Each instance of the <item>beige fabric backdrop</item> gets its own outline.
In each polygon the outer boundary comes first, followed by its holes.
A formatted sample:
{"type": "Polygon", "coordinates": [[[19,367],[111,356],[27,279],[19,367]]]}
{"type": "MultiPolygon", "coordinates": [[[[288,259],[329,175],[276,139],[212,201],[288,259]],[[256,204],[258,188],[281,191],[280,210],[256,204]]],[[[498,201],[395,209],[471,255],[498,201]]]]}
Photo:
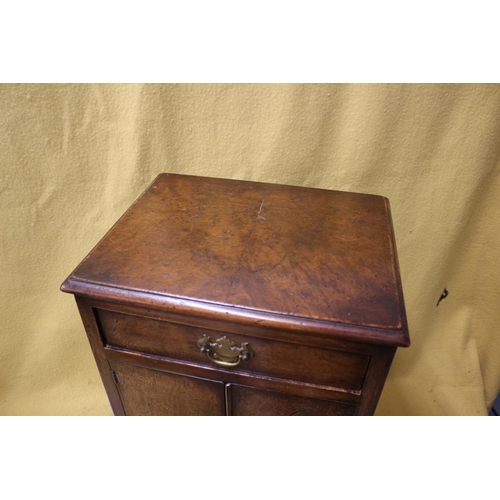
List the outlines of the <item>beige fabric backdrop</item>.
{"type": "Polygon", "coordinates": [[[399,254],[412,346],[398,351],[376,413],[380,415],[485,415],[500,387],[500,337],[497,324],[500,300],[500,141],[500,85],[36,85],[0,85],[1,257],[0,415],[107,415],[111,413],[73,298],[59,291],[59,285],[122,213],[161,171],[280,183],[379,194],[390,199],[399,254]],[[450,295],[435,307],[445,286],[450,295]]]}

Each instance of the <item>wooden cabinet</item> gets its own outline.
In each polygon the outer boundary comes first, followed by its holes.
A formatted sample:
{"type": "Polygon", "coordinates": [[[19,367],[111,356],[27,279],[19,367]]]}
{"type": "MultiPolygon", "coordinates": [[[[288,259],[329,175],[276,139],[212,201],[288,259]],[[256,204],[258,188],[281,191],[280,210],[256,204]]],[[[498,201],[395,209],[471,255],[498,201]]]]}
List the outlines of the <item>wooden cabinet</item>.
{"type": "Polygon", "coordinates": [[[397,347],[410,345],[388,202],[382,197],[316,189],[178,175],[161,174],[60,287],[74,294],[114,413],[118,415],[360,415],[373,414],[397,347]]]}

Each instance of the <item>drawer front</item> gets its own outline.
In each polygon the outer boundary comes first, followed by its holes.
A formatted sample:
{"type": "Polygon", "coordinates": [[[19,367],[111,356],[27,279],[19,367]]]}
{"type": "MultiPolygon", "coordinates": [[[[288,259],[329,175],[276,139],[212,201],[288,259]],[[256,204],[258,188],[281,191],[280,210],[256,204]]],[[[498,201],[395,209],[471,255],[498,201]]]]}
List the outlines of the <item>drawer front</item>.
{"type": "Polygon", "coordinates": [[[254,373],[319,385],[324,385],[354,390],[361,390],[371,356],[361,354],[245,336],[237,334],[224,334],[211,330],[177,324],[100,309],[95,311],[105,344],[173,359],[193,362],[204,365],[217,366],[201,351],[196,342],[208,334],[212,342],[225,335],[239,346],[246,342],[255,354],[251,359],[243,361],[233,369],[239,372],[254,373]]]}
{"type": "Polygon", "coordinates": [[[354,415],[356,409],[355,405],[331,401],[302,397],[295,395],[283,393],[271,390],[265,390],[233,384],[228,384],[227,391],[229,395],[228,400],[230,406],[228,414],[235,416],[327,416],[349,416],[354,415]]]}

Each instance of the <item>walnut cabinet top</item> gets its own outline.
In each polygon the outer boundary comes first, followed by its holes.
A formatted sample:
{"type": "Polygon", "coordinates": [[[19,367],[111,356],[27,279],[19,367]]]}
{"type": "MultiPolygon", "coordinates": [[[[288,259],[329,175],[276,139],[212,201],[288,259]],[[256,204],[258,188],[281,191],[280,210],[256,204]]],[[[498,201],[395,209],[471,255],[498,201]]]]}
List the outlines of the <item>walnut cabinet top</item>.
{"type": "Polygon", "coordinates": [[[409,338],[388,199],[381,196],[263,183],[172,174],[160,174],[61,286],[63,291],[86,297],[136,305],[183,315],[201,316],[238,324],[252,324],[285,332],[302,331],[347,340],[393,346],[409,346],[409,338]]]}

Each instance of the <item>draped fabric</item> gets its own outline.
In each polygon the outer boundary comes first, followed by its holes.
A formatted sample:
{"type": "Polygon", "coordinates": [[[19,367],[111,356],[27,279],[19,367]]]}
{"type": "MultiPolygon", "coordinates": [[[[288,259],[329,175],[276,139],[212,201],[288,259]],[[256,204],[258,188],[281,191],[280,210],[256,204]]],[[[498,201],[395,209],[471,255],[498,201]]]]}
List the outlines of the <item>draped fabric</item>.
{"type": "Polygon", "coordinates": [[[60,284],[160,171],[378,194],[390,198],[412,346],[398,350],[377,410],[377,415],[485,415],[500,389],[500,337],[498,326],[500,295],[500,85],[320,84],[44,85],[0,85],[1,245],[0,415],[107,415],[111,413],[73,298],[59,291],[60,284]]]}

